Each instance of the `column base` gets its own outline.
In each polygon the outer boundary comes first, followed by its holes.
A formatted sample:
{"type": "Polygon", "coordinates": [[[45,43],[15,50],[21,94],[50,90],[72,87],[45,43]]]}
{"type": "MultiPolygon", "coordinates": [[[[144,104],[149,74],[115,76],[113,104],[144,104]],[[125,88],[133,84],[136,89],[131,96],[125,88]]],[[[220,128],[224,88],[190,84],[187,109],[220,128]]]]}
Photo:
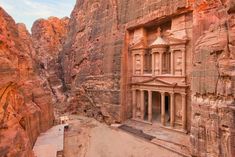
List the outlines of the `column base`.
{"type": "Polygon", "coordinates": [[[166,126],[161,125],[161,127],[168,130],[175,131],[180,133],[187,134],[189,132],[187,131],[182,129],[178,129],[166,126]]]}
{"type": "Polygon", "coordinates": [[[132,120],[143,123],[151,125],[154,123],[147,121],[137,118],[133,118],[130,120],[132,120]]]}

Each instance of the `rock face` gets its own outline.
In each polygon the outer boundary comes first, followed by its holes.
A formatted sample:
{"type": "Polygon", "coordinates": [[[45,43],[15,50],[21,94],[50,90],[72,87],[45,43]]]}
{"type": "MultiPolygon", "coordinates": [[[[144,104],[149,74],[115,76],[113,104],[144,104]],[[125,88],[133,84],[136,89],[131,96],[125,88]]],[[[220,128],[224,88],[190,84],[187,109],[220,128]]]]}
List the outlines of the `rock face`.
{"type": "Polygon", "coordinates": [[[0,156],[9,156],[28,157],[33,156],[31,149],[38,135],[52,126],[54,117],[53,114],[53,108],[49,91],[46,86],[47,85],[41,86],[43,85],[36,73],[34,63],[31,57],[34,53],[32,43],[28,32],[23,24],[15,24],[14,20],[0,7],[0,76],[1,80],[0,85],[0,156]]]}
{"type": "Polygon", "coordinates": [[[60,68],[61,70],[60,62],[59,53],[61,50],[64,43],[64,39],[67,34],[69,18],[65,18],[59,19],[55,17],[50,17],[50,18],[46,20],[44,19],[40,19],[36,21],[33,25],[32,30],[32,35],[33,45],[35,49],[35,53],[33,57],[36,61],[40,74],[44,80],[48,85],[54,97],[54,101],[61,102],[62,102],[66,99],[65,92],[65,87],[63,83],[63,78],[60,68]]]}
{"type": "Polygon", "coordinates": [[[195,4],[194,23],[193,27],[194,33],[194,51],[193,55],[192,88],[192,124],[191,131],[192,153],[194,156],[207,157],[205,156],[222,157],[232,157],[235,153],[234,140],[235,142],[235,106],[234,102],[235,94],[234,86],[235,82],[235,75],[234,71],[235,67],[235,60],[234,53],[235,39],[234,32],[235,34],[234,16],[235,18],[234,9],[234,1],[230,0],[226,1],[198,1],[195,4]]]}
{"type": "MultiPolygon", "coordinates": [[[[235,120],[234,99],[235,95],[234,62],[235,43],[234,17],[235,9],[233,0],[169,0],[150,1],[144,0],[139,1],[133,0],[121,0],[117,1],[113,0],[102,0],[93,2],[84,0],[78,0],[69,23],[69,32],[64,46],[60,55],[66,88],[69,90],[69,95],[67,111],[83,113],[86,115],[105,121],[109,123],[124,120],[130,117],[131,113],[131,106],[126,106],[131,99],[130,78],[131,69],[127,67],[130,57],[128,52],[129,48],[130,33],[132,29],[144,26],[151,27],[154,23],[161,24],[183,14],[187,15],[185,21],[187,29],[192,30],[188,32],[191,37],[189,44],[190,57],[186,65],[190,67],[189,75],[187,81],[191,85],[188,90],[188,93],[191,98],[187,105],[192,112],[188,125],[191,137],[192,149],[192,155],[201,157],[208,156],[218,157],[221,156],[232,157],[234,154],[234,128],[235,120]]],[[[179,31],[182,24],[180,21],[174,27],[179,31]]]]}
{"type": "Polygon", "coordinates": [[[128,86],[125,81],[126,77],[121,78],[121,71],[123,71],[123,76],[125,76],[125,70],[122,69],[121,62],[123,58],[122,53],[126,41],[125,36],[127,25],[137,21],[136,20],[148,15],[148,20],[153,12],[158,13],[160,17],[167,4],[171,9],[169,14],[174,13],[177,9],[186,5],[186,1],[162,1],[156,2],[142,1],[137,3],[132,0],[128,1],[122,0],[118,1],[112,0],[102,0],[97,2],[85,1],[78,1],[72,14],[69,26],[69,33],[63,50],[61,54],[62,62],[66,85],[71,91],[68,110],[77,110],[89,116],[97,117],[109,123],[115,121],[120,122],[124,115],[121,104],[125,104],[124,99],[124,95],[120,94],[127,92],[125,88],[128,86]]]}
{"type": "MultiPolygon", "coordinates": [[[[191,141],[191,155],[197,157],[233,157],[235,153],[235,45],[235,5],[234,0],[123,0],[101,0],[97,1],[83,0],[78,0],[70,19],[49,18],[47,21],[42,19],[35,22],[32,31],[32,40],[22,24],[16,25],[12,19],[1,9],[0,26],[0,75],[2,79],[0,83],[0,99],[0,130],[0,156],[7,154],[11,156],[31,156],[30,148],[39,133],[49,127],[53,119],[50,98],[48,93],[53,93],[55,102],[63,102],[64,106],[63,112],[83,114],[107,123],[120,122],[132,117],[132,96],[131,85],[132,73],[130,48],[131,41],[143,43],[150,42],[156,36],[155,27],[163,26],[164,36],[172,37],[174,34],[174,40],[185,39],[186,57],[185,61],[186,71],[184,78],[186,92],[182,94],[188,97],[184,104],[184,110],[189,118],[184,119],[184,129],[189,133],[191,141]],[[33,69],[38,69],[42,80],[38,78],[33,69]],[[2,143],[12,143],[13,139],[17,145],[2,145],[2,143]],[[147,30],[147,39],[141,38],[146,32],[140,30],[147,30]],[[43,83],[44,89],[39,85],[43,83]]],[[[181,67],[183,55],[177,57],[176,64],[181,67]]],[[[183,108],[176,108],[178,117],[182,116],[183,108]]],[[[166,76],[175,79],[180,76],[166,76]]],[[[176,43],[169,43],[178,48],[176,43]]]]}
{"type": "Polygon", "coordinates": [[[120,121],[120,80],[121,60],[120,58],[123,40],[119,36],[123,36],[118,27],[117,5],[115,1],[102,0],[98,2],[84,1],[78,1],[73,12],[70,20],[68,37],[63,50],[61,54],[62,62],[66,85],[70,91],[69,107],[68,107],[67,111],[77,111],[91,117],[96,117],[97,119],[104,120],[108,123],[112,121],[120,121]]]}

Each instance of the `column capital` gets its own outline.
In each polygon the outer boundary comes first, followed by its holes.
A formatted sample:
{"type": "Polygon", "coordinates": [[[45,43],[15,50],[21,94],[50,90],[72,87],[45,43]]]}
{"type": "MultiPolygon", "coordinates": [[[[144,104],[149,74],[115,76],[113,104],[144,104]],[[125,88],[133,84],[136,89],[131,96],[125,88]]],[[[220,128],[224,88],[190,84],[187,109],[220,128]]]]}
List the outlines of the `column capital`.
{"type": "Polygon", "coordinates": [[[151,49],[151,54],[154,54],[158,52],[156,51],[152,51],[151,49]]]}
{"type": "Polygon", "coordinates": [[[168,50],[172,53],[176,50],[174,49],[173,49],[168,50]]]}
{"type": "Polygon", "coordinates": [[[164,91],[160,91],[161,95],[165,95],[166,92],[164,91]]]}
{"type": "Polygon", "coordinates": [[[186,96],[188,94],[186,93],[179,93],[183,96],[186,96]]]}
{"type": "Polygon", "coordinates": [[[185,48],[180,48],[181,51],[185,51],[187,49],[185,48]]]}
{"type": "Polygon", "coordinates": [[[132,56],[139,55],[139,53],[133,52],[131,52],[131,54],[132,56]]]}

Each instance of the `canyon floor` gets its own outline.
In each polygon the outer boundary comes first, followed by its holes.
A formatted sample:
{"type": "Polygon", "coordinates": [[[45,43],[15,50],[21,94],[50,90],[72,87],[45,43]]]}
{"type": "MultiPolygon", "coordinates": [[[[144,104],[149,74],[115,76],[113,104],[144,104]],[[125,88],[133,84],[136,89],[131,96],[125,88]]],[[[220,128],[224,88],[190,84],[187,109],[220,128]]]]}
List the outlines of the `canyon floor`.
{"type": "Polygon", "coordinates": [[[64,148],[64,156],[67,157],[180,157],[180,155],[144,140],[136,137],[130,134],[98,122],[96,120],[82,117],[74,117],[69,123],[69,129],[65,131],[64,148]]]}

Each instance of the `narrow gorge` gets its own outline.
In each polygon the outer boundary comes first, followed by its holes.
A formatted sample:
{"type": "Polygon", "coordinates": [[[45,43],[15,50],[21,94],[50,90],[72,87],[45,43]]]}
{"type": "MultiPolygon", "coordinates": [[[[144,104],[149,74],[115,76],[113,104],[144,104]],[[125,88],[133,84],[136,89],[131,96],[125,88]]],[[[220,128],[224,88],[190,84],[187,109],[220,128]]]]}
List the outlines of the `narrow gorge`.
{"type": "Polygon", "coordinates": [[[155,157],[235,157],[235,4],[234,0],[81,0],[77,0],[70,17],[41,19],[35,20],[30,33],[24,24],[16,22],[0,5],[0,157],[34,157],[33,148],[38,137],[52,127],[58,125],[62,117],[70,117],[69,130],[64,132],[64,157],[82,156],[87,157],[104,157],[112,153],[109,157],[137,157],[142,156],[155,157]],[[143,138],[152,144],[144,144],[135,139],[136,136],[143,138]],[[120,148],[120,152],[116,152],[116,156],[114,147],[118,147],[123,144],[124,148],[120,148]],[[118,133],[121,129],[135,137],[118,133]],[[96,148],[103,150],[94,156],[96,148]],[[74,116],[84,117],[74,120],[74,116]],[[80,152],[73,156],[71,152],[80,152]],[[93,142],[91,138],[96,138],[93,142]],[[109,141],[110,145],[105,142],[109,141]]]}

